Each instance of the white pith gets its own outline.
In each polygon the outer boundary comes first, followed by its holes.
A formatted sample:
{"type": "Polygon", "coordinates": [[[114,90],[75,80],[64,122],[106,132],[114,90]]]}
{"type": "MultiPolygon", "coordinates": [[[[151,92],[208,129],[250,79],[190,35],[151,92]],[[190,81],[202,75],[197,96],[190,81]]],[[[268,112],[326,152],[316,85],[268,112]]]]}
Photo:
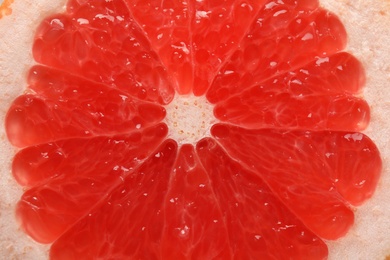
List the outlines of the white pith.
{"type": "Polygon", "coordinates": [[[169,130],[168,134],[168,138],[174,139],[179,145],[188,144],[196,145],[197,142],[203,138],[211,136],[210,131],[211,127],[217,122],[213,112],[214,105],[207,100],[205,96],[199,96],[199,97],[192,95],[175,95],[174,99],[169,104],[165,106],[166,114],[165,122],[167,125],[169,130]]]}

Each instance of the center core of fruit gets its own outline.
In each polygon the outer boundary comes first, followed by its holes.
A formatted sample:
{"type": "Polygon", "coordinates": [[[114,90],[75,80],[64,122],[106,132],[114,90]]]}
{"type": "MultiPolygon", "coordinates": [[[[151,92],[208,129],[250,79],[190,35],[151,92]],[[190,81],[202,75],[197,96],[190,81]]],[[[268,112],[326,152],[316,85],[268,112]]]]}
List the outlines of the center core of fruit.
{"type": "Polygon", "coordinates": [[[213,111],[214,106],[203,96],[197,97],[193,95],[175,95],[175,96],[171,103],[165,106],[166,110],[166,117],[165,122],[167,123],[169,131],[168,137],[177,141],[179,145],[186,144],[191,144],[195,145],[202,138],[211,136],[210,133],[211,126],[217,122],[217,120],[214,116],[213,111]]]}

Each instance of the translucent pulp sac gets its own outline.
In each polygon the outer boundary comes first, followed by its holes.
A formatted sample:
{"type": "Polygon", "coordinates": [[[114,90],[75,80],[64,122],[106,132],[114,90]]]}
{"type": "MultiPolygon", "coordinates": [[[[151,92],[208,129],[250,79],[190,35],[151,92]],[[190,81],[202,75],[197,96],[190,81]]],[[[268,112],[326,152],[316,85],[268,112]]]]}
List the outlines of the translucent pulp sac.
{"type": "Polygon", "coordinates": [[[214,116],[213,111],[214,106],[210,103],[208,101],[205,96],[197,97],[193,95],[176,95],[172,102],[165,106],[167,115],[165,120],[168,126],[169,132],[169,137],[177,141],[179,145],[186,144],[191,144],[195,145],[202,138],[210,136],[210,127],[218,121],[214,116]]]}

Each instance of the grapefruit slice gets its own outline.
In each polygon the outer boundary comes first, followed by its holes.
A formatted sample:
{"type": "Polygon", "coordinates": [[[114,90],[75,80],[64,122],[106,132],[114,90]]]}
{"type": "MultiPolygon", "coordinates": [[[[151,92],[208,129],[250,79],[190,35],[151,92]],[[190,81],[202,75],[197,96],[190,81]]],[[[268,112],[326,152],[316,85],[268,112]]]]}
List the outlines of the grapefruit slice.
{"type": "Polygon", "coordinates": [[[336,16],[319,7],[318,1],[121,1],[82,1],[70,0],[64,13],[50,16],[43,21],[36,34],[33,49],[34,58],[40,64],[30,69],[27,93],[17,98],[11,106],[6,119],[7,136],[13,145],[23,148],[15,157],[12,170],[16,180],[27,189],[17,207],[17,214],[23,229],[36,240],[43,243],[53,243],[49,255],[54,259],[128,258],[169,259],[173,258],[266,259],[324,259],[329,252],[322,239],[336,239],[346,234],[354,220],[353,206],[359,205],[372,196],[379,178],[381,161],[378,150],[368,137],[358,132],[366,127],[370,118],[368,105],[360,96],[365,79],[361,64],[350,54],[342,52],[346,43],[346,32],[336,16]],[[189,120],[168,113],[184,112],[178,107],[170,109],[180,97],[185,103],[190,100],[199,105],[194,113],[200,118],[207,118],[206,131],[198,131],[195,124],[175,124],[177,120],[189,120]],[[176,138],[181,133],[189,133],[189,138],[176,138]]]}

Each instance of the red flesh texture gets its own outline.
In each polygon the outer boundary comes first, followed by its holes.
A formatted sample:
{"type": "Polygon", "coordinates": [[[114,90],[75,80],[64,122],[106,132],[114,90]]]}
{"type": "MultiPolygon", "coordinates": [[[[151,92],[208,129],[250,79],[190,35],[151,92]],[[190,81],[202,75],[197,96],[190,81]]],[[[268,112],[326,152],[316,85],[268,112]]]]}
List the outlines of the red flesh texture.
{"type": "Polygon", "coordinates": [[[72,0],[68,3],[67,14],[60,14],[46,19],[38,29],[33,49],[34,58],[38,63],[62,70],[123,91],[136,98],[144,100],[156,101],[162,104],[166,104],[173,98],[174,92],[166,72],[155,52],[151,50],[150,43],[138,26],[130,16],[127,8],[122,1],[80,1],[72,0]],[[85,20],[89,22],[85,24],[85,20]]]}
{"type": "Polygon", "coordinates": [[[149,40],[170,73],[175,78],[176,89],[179,94],[187,94],[191,92],[198,96],[205,93],[220,67],[231,54],[243,37],[247,29],[260,8],[264,4],[265,0],[245,0],[241,1],[229,0],[181,1],[177,0],[165,1],[152,1],[138,0],[136,1],[128,1],[132,13],[147,35],[149,40]],[[194,10],[200,11],[197,14],[194,10]]]}
{"type": "Polygon", "coordinates": [[[9,140],[16,146],[22,147],[67,138],[84,137],[102,135],[109,135],[121,133],[128,133],[139,128],[143,128],[160,122],[165,116],[165,109],[159,105],[135,99],[126,93],[107,86],[86,80],[61,71],[50,69],[40,66],[32,67],[28,80],[33,94],[25,94],[16,99],[8,113],[6,121],[9,140]]]}
{"type": "Polygon", "coordinates": [[[203,165],[208,171],[216,199],[219,203],[225,221],[232,253],[231,259],[324,259],[328,252],[326,245],[291,213],[272,192],[267,185],[257,173],[248,170],[234,160],[212,139],[206,139],[199,142],[197,146],[197,151],[203,165]]]}
{"type": "Polygon", "coordinates": [[[352,56],[346,53],[339,53],[329,57],[329,61],[317,65],[316,61],[294,71],[285,73],[264,82],[256,86],[247,89],[217,104],[214,111],[217,118],[246,128],[270,128],[318,130],[326,130],[358,131],[366,128],[370,119],[370,113],[368,104],[364,100],[352,95],[360,94],[361,88],[365,80],[364,71],[361,64],[352,56]]]}
{"type": "MultiPolygon", "coordinates": [[[[86,182],[83,176],[76,176],[70,157],[56,170],[49,158],[58,158],[57,148],[73,140],[58,141],[65,138],[97,138],[102,141],[134,131],[139,122],[134,120],[147,116],[148,120],[141,122],[142,128],[157,124],[166,115],[162,107],[148,102],[168,104],[176,91],[183,94],[193,91],[197,96],[207,92],[208,99],[217,104],[216,116],[229,123],[249,128],[288,128],[286,136],[300,137],[291,129],[342,130],[349,131],[363,129],[367,124],[369,116],[366,104],[356,97],[364,83],[364,73],[359,62],[348,54],[334,54],[345,47],[346,34],[338,18],[318,8],[318,1],[286,1],[283,6],[269,2],[262,8],[262,2],[205,1],[192,4],[183,12],[163,13],[145,13],[145,1],[94,1],[93,6],[86,1],[72,0],[68,5],[68,14],[49,18],[40,26],[34,46],[34,57],[38,62],[54,69],[39,66],[32,69],[29,79],[31,93],[16,100],[7,117],[7,132],[12,142],[20,147],[50,142],[24,150],[15,157],[14,174],[22,184],[34,187],[25,194],[19,206],[25,229],[38,240],[45,242],[53,241],[66,230],[70,230],[55,242],[51,251],[52,257],[104,255],[114,251],[112,257],[129,249],[128,255],[137,254],[147,257],[157,252],[198,255],[229,243],[232,255],[245,258],[247,252],[234,246],[249,238],[237,225],[225,229],[224,234],[242,232],[242,241],[234,241],[234,235],[216,240],[213,245],[196,244],[197,251],[189,252],[185,245],[194,245],[183,240],[174,243],[183,249],[173,252],[168,240],[160,249],[156,242],[161,237],[173,240],[174,230],[158,226],[148,236],[149,242],[129,239],[118,224],[125,218],[124,226],[128,226],[143,238],[139,230],[141,224],[110,210],[115,206],[105,205],[107,201],[118,201],[120,197],[143,198],[139,189],[127,195],[120,195],[123,185],[135,186],[131,176],[153,180],[156,175],[145,177],[136,175],[143,169],[156,167],[152,163],[166,165],[169,169],[154,168],[164,172],[155,187],[161,192],[179,193],[181,188],[174,185],[188,181],[170,171],[172,158],[165,162],[152,159],[127,175],[128,181],[118,186],[119,180],[106,181],[104,171],[91,178],[102,184],[101,189],[90,191],[99,194],[110,194],[102,200],[88,193],[75,208],[67,220],[49,217],[56,209],[63,212],[75,203],[61,194],[52,194],[53,189],[75,189],[71,184],[57,182],[56,177],[74,180],[77,185],[89,185],[92,171],[85,171],[86,182]],[[303,106],[315,97],[324,97],[320,104],[325,105],[329,96],[341,100],[334,111],[344,111],[349,99],[362,110],[357,120],[356,108],[344,116],[319,120],[324,111],[319,109],[313,120],[304,121],[310,111],[302,110],[293,118],[264,118],[262,124],[253,120],[263,119],[256,109],[243,118],[239,111],[251,112],[247,107],[256,108],[256,102],[243,100],[236,103],[233,98],[265,94],[255,89],[260,86],[272,86],[276,94],[292,99],[301,94],[306,98],[298,104],[303,106]],[[77,90],[83,102],[93,101],[103,107],[79,109],[82,119],[70,126],[69,121],[78,105],[73,90],[77,90]],[[193,8],[211,8],[223,15],[197,22],[193,8]],[[114,115],[117,119],[105,121],[98,117],[99,112],[110,114],[119,102],[132,113],[114,115]],[[23,206],[29,204],[34,205],[35,197],[49,200],[53,208],[35,212],[23,206]],[[104,243],[111,232],[118,232],[118,247],[104,243]],[[107,216],[107,211],[112,213],[107,225],[93,230],[107,216]],[[87,243],[102,245],[100,252],[92,252],[87,243]],[[64,201],[62,208],[51,201],[51,196],[64,201]],[[228,25],[237,28],[232,36],[225,31],[228,25]],[[177,52],[184,42],[190,54],[177,52]],[[27,222],[30,217],[38,224],[36,229],[27,222]],[[296,80],[302,81],[306,89],[296,86],[296,80]],[[54,157],[45,158],[47,148],[54,157]],[[137,106],[147,106],[142,114],[137,106]],[[230,2],[226,10],[219,7],[230,2]],[[217,37],[223,44],[219,45],[214,42],[217,37]],[[264,54],[262,62],[255,58],[264,54]],[[306,33],[312,33],[313,39],[308,38],[306,33]],[[273,60],[279,62],[274,66],[270,66],[273,60]],[[172,17],[175,21],[173,25],[168,22],[172,17]],[[155,112],[149,115],[148,111],[153,108],[155,112]],[[104,15],[93,19],[97,13],[104,15]],[[59,102],[65,97],[68,102],[59,102]],[[79,205],[89,205],[86,209],[79,205]],[[264,8],[259,14],[255,11],[264,8]],[[65,173],[57,175],[60,170],[65,173]]],[[[242,142],[246,135],[252,137],[244,142],[249,148],[259,138],[258,143],[265,142],[273,152],[285,139],[281,130],[255,130],[265,135],[254,137],[246,130],[232,127],[234,140],[225,139],[226,127],[219,125],[212,130],[221,145],[247,169],[242,169],[247,179],[256,179],[258,185],[271,188],[268,194],[287,221],[305,225],[325,238],[340,237],[352,223],[353,215],[346,203],[359,204],[372,195],[378,178],[381,164],[378,152],[366,136],[362,142],[344,141],[346,135],[353,139],[360,136],[353,133],[313,132],[313,139],[318,144],[322,138],[331,136],[343,145],[340,152],[338,146],[330,147],[341,155],[324,159],[325,155],[287,149],[295,146],[288,142],[284,151],[302,160],[302,175],[309,179],[275,180],[260,162],[271,162],[263,146],[248,154],[242,142]],[[310,215],[312,208],[306,210],[301,205],[286,198],[281,183],[303,186],[301,193],[309,192],[312,199],[325,198],[318,203],[334,202],[339,207],[347,223],[319,226],[310,215]],[[323,175],[309,175],[309,170],[320,166],[325,160],[330,166],[320,171],[323,175]],[[307,154],[316,154],[319,161],[308,160],[307,154]],[[311,194],[310,187],[321,192],[311,194]],[[305,181],[314,184],[306,188],[305,181]]],[[[200,155],[198,159],[191,148],[183,146],[176,166],[195,160],[193,172],[206,179],[210,165],[218,165],[200,155]]],[[[310,239],[279,242],[278,247],[298,241],[296,256],[318,252],[319,259],[327,254],[321,241],[306,231],[310,239]],[[305,247],[310,240],[316,243],[305,247]]],[[[145,217],[158,224],[172,218],[150,215],[148,207],[138,204],[127,213],[140,221],[145,217]],[[140,208],[141,214],[134,214],[140,208]]],[[[227,161],[227,157],[209,139],[198,144],[198,154],[206,154],[218,161],[211,152],[201,152],[204,144],[227,161]]],[[[156,191],[155,198],[148,198],[149,203],[162,207],[172,215],[174,210],[167,200],[163,202],[156,191]]],[[[177,211],[173,218],[179,226],[189,219],[184,211],[177,211]]],[[[217,209],[213,208],[202,221],[192,225],[206,226],[217,209]]],[[[291,169],[281,161],[281,174],[291,174],[291,169]]],[[[176,148],[169,140],[161,149],[167,152],[176,148]]],[[[224,200],[207,201],[211,207],[223,206],[224,200]]],[[[198,187],[191,187],[183,198],[189,200],[198,187]]],[[[181,1],[163,1],[166,7],[179,6],[181,1]]],[[[252,202],[248,202],[248,211],[262,210],[252,202]]],[[[209,174],[209,182],[212,187],[220,183],[209,174]]],[[[324,218],[335,212],[330,209],[332,213],[316,212],[324,218]]],[[[199,200],[211,195],[211,188],[199,200]]],[[[195,234],[190,238],[197,240],[202,234],[195,234]]],[[[204,216],[201,210],[192,213],[204,216]]],[[[223,196],[214,191],[214,197],[223,196]]],[[[292,101],[286,111],[291,111],[292,101]]],[[[284,254],[281,248],[277,253],[284,254]]],[[[248,193],[253,194],[250,186],[248,193]]]]}
{"type": "Polygon", "coordinates": [[[15,157],[13,164],[13,173],[16,179],[21,184],[32,188],[24,193],[17,207],[17,215],[27,233],[37,241],[44,243],[49,243],[55,240],[77,221],[84,216],[113,189],[115,189],[132,170],[140,167],[145,159],[152,153],[165,137],[168,129],[162,124],[142,131],[108,137],[104,136],[99,137],[79,139],[75,138],[29,147],[19,152],[15,157]]]}
{"type": "Polygon", "coordinates": [[[358,205],[370,197],[377,184],[381,168],[381,162],[377,148],[369,138],[360,133],[342,132],[315,132],[282,130],[274,129],[248,130],[227,125],[218,124],[213,127],[212,133],[229,154],[247,168],[257,172],[286,206],[299,217],[308,228],[321,237],[328,239],[336,239],[344,235],[353,223],[354,215],[348,204],[358,205]]]}
{"type": "Polygon", "coordinates": [[[271,192],[259,177],[243,168],[227,156],[213,140],[209,139],[199,142],[196,153],[193,147],[189,145],[182,146],[174,164],[176,148],[172,141],[168,141],[157,150],[147,162],[137,171],[126,177],[123,184],[118,188],[87,216],[86,216],[54,243],[51,252],[52,259],[109,258],[188,259],[243,259],[254,258],[281,259],[285,257],[299,259],[307,256],[311,259],[323,259],[327,254],[327,247],[322,241],[303,226],[301,222],[290,213],[271,192]],[[133,239],[128,239],[123,234],[124,229],[133,239]],[[69,248],[76,249],[69,252],[69,248]]]}
{"type": "Polygon", "coordinates": [[[212,103],[216,103],[244,90],[287,72],[295,70],[316,59],[325,58],[345,48],[346,40],[346,33],[343,26],[336,16],[321,9],[311,1],[283,1],[287,4],[266,5],[259,14],[246,35],[227,63],[222,67],[210,88],[207,97],[212,103]],[[302,9],[298,8],[303,3],[309,5],[302,9]]]}
{"type": "Polygon", "coordinates": [[[275,93],[273,90],[269,91],[259,87],[255,87],[218,105],[215,109],[215,116],[222,121],[229,122],[239,126],[255,129],[273,127],[271,128],[318,130],[337,130],[358,131],[364,129],[367,125],[369,121],[369,105],[363,100],[353,97],[334,95],[325,95],[305,96],[304,98],[293,96],[288,93],[275,93]]]}
{"type": "Polygon", "coordinates": [[[98,257],[105,259],[154,259],[159,255],[160,241],[163,230],[163,224],[165,220],[164,207],[164,199],[167,192],[169,179],[177,153],[177,144],[171,140],[167,140],[137,169],[129,173],[125,180],[121,183],[89,213],[64,234],[52,245],[50,253],[51,259],[92,259],[98,257]]]}

